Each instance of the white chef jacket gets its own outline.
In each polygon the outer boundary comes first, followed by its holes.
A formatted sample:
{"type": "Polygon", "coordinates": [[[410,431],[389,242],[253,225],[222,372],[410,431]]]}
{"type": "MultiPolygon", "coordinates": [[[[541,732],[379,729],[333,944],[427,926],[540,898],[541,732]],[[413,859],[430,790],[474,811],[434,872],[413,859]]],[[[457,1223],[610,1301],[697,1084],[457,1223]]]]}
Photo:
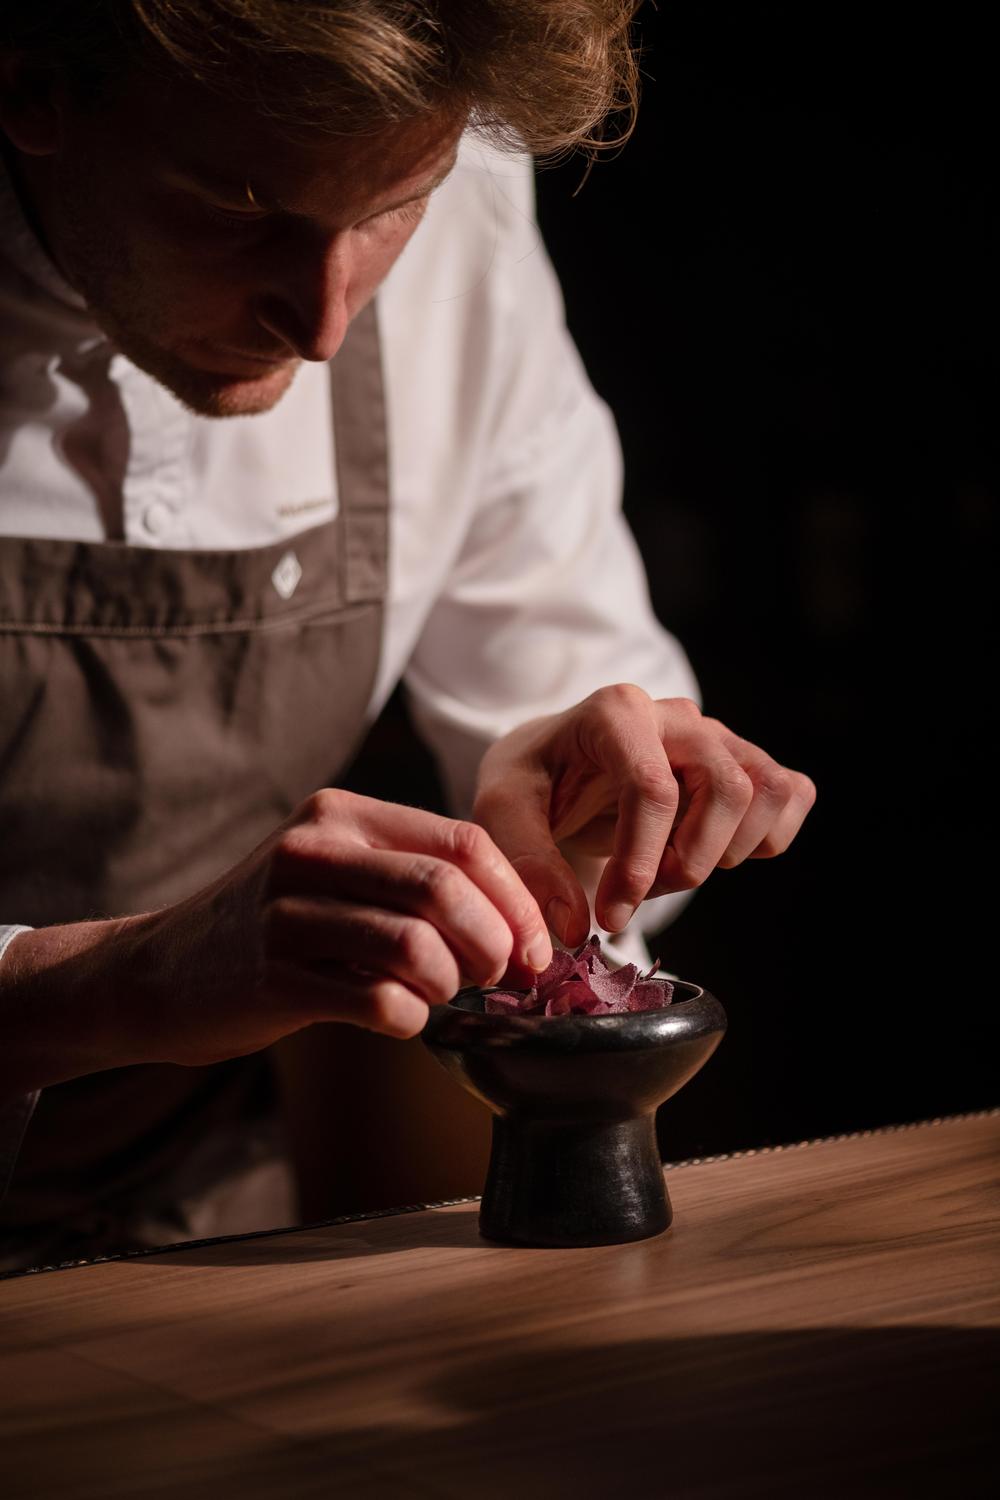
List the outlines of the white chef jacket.
{"type": "MultiPolygon", "coordinates": [[[[370,723],[402,677],[418,729],[435,754],[455,812],[468,812],[480,757],[488,744],[522,721],[569,706],[603,684],[631,680],[656,697],[698,696],[693,674],[681,647],[653,616],[641,559],[620,510],[621,455],[613,418],[593,390],[568,333],[559,288],[534,218],[531,158],[501,154],[468,133],[451,177],[435,192],[422,222],[378,293],[389,441],[391,514],[388,585],[380,666],[366,717],[370,723]]],[[[195,416],[106,339],[28,227],[13,188],[0,167],[0,534],[195,550],[266,545],[333,518],[338,499],[326,367],[305,363],[277,407],[262,415],[221,420],[195,416]]],[[[661,925],[678,899],[666,897],[642,925],[661,925]]]]}

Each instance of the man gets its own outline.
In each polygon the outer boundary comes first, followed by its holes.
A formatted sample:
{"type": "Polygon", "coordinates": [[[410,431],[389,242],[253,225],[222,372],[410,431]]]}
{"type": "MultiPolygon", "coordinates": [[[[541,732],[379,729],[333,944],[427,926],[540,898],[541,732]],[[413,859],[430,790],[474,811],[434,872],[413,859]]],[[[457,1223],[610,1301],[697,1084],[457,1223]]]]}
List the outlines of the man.
{"type": "Polygon", "coordinates": [[[86,8],[52,0],[4,26],[3,476],[0,491],[0,919],[10,924],[0,977],[8,1161],[42,1090],[2,1212],[11,1257],[83,1253],[279,1220],[268,1134],[270,1063],[313,1021],[342,1021],[389,1037],[410,1038],[461,983],[543,968],[555,937],[574,945],[595,921],[620,933],[645,898],[693,888],[715,868],[781,852],[795,835],[815,795],[810,782],[699,712],[684,655],[652,618],[634,549],[617,511],[618,465],[614,433],[567,340],[554,281],[531,224],[529,161],[511,143],[543,153],[586,141],[635,75],[626,32],[631,5],[457,5],[99,0],[86,8]],[[401,674],[465,823],[336,791],[336,776],[401,674]]]}

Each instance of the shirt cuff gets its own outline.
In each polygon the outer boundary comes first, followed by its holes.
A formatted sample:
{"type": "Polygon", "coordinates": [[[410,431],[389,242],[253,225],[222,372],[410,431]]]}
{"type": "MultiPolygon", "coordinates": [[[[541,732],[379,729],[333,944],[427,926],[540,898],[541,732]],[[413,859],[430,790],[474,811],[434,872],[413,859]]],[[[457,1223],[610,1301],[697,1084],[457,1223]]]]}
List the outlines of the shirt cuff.
{"type": "MultiPolygon", "coordinates": [[[[0,1099],[0,1199],[6,1193],[27,1125],[34,1111],[40,1091],[35,1091],[29,1094],[15,1096],[6,1100],[0,1099]]],[[[0,926],[0,962],[11,940],[22,932],[33,929],[23,925],[0,926]]]]}
{"type": "Polygon", "coordinates": [[[8,946],[12,939],[19,934],[33,929],[27,926],[21,925],[0,925],[0,960],[2,960],[8,946]]]}

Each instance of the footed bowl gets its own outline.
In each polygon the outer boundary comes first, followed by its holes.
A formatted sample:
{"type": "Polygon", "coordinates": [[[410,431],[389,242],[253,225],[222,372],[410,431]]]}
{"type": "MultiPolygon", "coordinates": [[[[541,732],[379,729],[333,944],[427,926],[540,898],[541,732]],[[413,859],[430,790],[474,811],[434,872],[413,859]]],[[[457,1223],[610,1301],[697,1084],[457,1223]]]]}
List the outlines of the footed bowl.
{"type": "Polygon", "coordinates": [[[422,1038],[439,1063],[494,1113],[491,1155],[480,1211],[480,1232],[492,1240],[534,1246],[583,1246],[632,1241],[658,1234],[670,1225],[672,1212],[658,1151],[655,1124],[656,1108],[680,1089],[705,1064],[724,1034],[727,1020],[721,1004],[703,988],[675,979],[673,1002],[661,1008],[634,1013],[548,1017],[485,1014],[485,997],[491,990],[463,989],[449,1004],[432,1007],[422,1038]]]}

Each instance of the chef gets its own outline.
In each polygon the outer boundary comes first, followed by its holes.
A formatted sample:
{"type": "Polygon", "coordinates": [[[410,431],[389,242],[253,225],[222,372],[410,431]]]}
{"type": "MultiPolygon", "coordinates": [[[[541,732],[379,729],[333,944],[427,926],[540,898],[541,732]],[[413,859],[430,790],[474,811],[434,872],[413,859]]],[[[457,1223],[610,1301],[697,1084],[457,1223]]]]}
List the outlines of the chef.
{"type": "Polygon", "coordinates": [[[611,417],[590,388],[564,326],[558,289],[533,221],[531,155],[591,142],[608,105],[635,92],[625,4],[610,0],[568,17],[564,2],[440,6],[216,0],[102,0],[87,8],[46,0],[0,25],[3,168],[0,189],[0,923],[0,1264],[15,1265],[275,1224],[294,1214],[273,1089],[281,1048],[319,1020],[408,1039],[459,985],[544,968],[553,942],[632,931],[640,903],[693,889],[713,870],[784,851],[815,797],[811,782],[703,713],[684,652],[653,618],[638,555],[620,514],[620,457],[611,417]],[[338,776],[400,679],[459,816],[452,819],[338,790],[338,776]]]}

